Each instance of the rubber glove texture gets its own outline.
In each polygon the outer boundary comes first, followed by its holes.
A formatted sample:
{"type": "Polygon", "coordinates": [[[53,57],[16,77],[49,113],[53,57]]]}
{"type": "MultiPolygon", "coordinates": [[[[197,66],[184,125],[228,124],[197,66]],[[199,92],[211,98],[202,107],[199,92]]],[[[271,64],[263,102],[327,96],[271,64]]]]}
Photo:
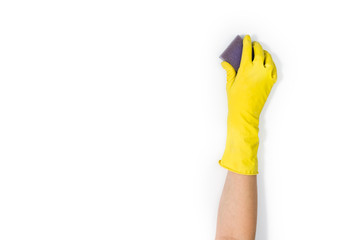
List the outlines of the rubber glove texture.
{"type": "Polygon", "coordinates": [[[277,79],[277,74],[276,67],[271,56],[267,51],[263,50],[262,46],[257,42],[252,43],[249,34],[243,38],[243,49],[240,67],[237,73],[233,67],[227,62],[222,62],[222,67],[226,70],[227,76],[227,81],[226,86],[228,102],[227,137],[225,150],[222,158],[218,163],[223,167],[233,172],[246,175],[254,175],[258,174],[258,163],[257,154],[259,143],[259,139],[258,135],[259,129],[259,118],[264,105],[273,86],[277,79]]]}

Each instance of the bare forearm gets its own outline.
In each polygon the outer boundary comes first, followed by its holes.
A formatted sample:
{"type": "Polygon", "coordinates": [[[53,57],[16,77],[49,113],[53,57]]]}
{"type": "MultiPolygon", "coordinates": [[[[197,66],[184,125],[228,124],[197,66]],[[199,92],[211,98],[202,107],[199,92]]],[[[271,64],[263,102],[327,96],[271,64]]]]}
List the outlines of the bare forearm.
{"type": "Polygon", "coordinates": [[[225,183],[222,195],[220,200],[216,234],[216,240],[254,240],[255,238],[257,214],[257,176],[252,176],[237,174],[229,171],[225,183]]]}

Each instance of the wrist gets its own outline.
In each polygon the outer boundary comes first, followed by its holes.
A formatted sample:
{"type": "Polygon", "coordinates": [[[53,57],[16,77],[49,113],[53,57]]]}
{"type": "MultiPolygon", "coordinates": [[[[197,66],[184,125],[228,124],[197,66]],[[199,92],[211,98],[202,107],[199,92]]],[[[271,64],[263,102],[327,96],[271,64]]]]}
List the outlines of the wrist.
{"type": "Polygon", "coordinates": [[[258,132],[259,130],[259,119],[247,114],[228,114],[227,137],[225,151],[222,160],[220,161],[220,165],[229,170],[241,174],[252,175],[256,175],[258,172],[258,166],[257,153],[259,142],[258,132]]]}

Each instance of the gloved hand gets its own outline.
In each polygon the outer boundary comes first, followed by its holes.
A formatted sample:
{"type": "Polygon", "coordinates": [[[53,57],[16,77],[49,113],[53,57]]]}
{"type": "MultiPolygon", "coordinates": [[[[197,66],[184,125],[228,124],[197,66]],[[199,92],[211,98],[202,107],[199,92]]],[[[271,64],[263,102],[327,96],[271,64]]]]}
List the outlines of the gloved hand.
{"type": "Polygon", "coordinates": [[[259,142],[258,134],[259,128],[259,117],[265,103],[273,85],[276,82],[277,76],[276,68],[271,56],[268,52],[262,49],[261,45],[257,42],[252,43],[249,34],[243,38],[243,49],[241,63],[237,74],[231,65],[226,62],[222,62],[222,67],[226,70],[227,76],[227,82],[226,84],[228,103],[227,138],[225,151],[223,157],[218,163],[223,167],[233,172],[248,175],[254,175],[258,174],[258,164],[257,153],[259,142]]]}

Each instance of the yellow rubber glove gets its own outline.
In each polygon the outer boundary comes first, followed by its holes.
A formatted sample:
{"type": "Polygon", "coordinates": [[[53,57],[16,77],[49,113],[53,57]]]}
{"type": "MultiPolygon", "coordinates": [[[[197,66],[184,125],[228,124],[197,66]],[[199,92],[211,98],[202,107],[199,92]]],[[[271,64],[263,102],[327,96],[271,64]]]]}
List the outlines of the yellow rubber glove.
{"type": "Polygon", "coordinates": [[[268,52],[264,50],[258,42],[251,42],[251,37],[248,35],[243,38],[243,47],[241,63],[237,74],[231,65],[226,62],[222,62],[222,67],[226,70],[227,76],[227,82],[226,87],[227,91],[228,105],[227,138],[225,151],[223,157],[218,163],[223,167],[233,172],[248,175],[254,175],[258,174],[258,164],[257,153],[259,142],[258,132],[259,130],[259,117],[265,103],[273,85],[276,81],[277,77],[276,68],[271,56],[268,52]]]}

